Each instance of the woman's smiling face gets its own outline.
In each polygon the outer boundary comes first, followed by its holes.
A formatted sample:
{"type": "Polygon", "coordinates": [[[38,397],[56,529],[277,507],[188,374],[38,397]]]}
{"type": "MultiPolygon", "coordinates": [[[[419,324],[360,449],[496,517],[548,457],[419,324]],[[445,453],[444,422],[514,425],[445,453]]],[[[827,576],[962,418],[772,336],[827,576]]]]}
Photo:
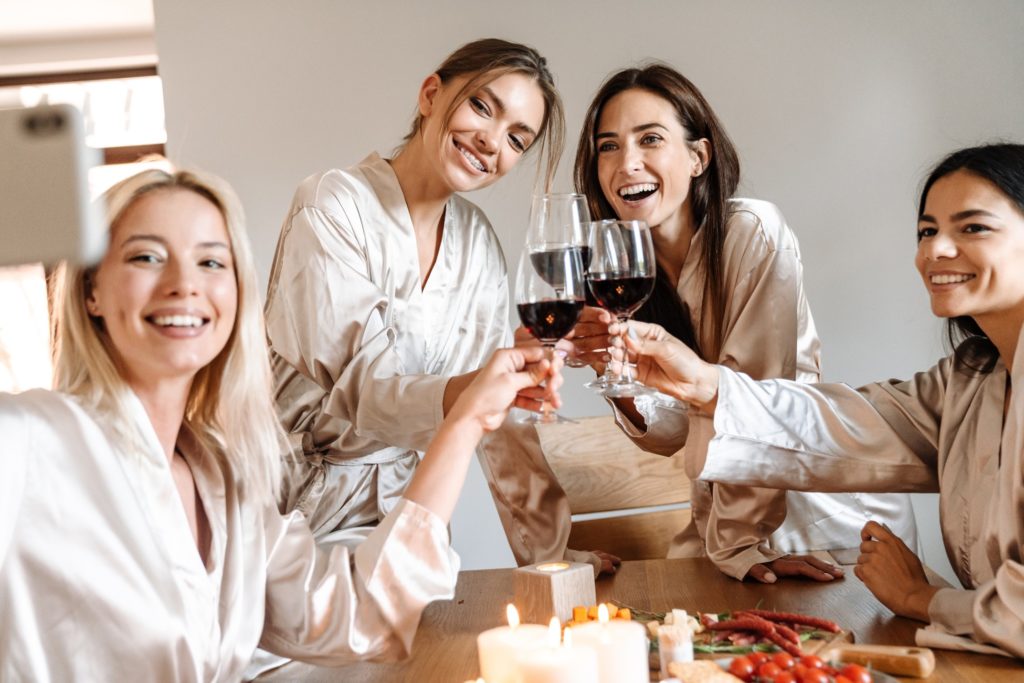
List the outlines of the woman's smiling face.
{"type": "Polygon", "coordinates": [[[515,72],[502,75],[482,85],[457,105],[446,127],[443,120],[453,97],[457,95],[468,78],[460,76],[443,85],[435,75],[427,79],[420,97],[420,111],[424,118],[421,134],[427,148],[436,150],[431,156],[436,170],[453,191],[469,191],[489,186],[510,171],[520,160],[537,137],[547,112],[543,94],[534,78],[515,72]]]}
{"type": "Polygon", "coordinates": [[[1024,319],[1024,212],[991,182],[966,170],[959,170],[937,180],[928,192],[923,213],[918,222],[918,246],[915,263],[930,294],[933,314],[942,317],[972,316],[982,328],[995,318],[1011,314],[1024,319]]]}
{"type": "Polygon", "coordinates": [[[212,361],[226,345],[235,322],[238,294],[230,241],[222,212],[209,200],[190,190],[163,189],[146,194],[129,206],[112,228],[110,249],[93,276],[91,291],[86,303],[90,316],[101,317],[119,367],[130,384],[137,385],[173,378],[191,379],[200,369],[212,361]]]}
{"type": "Polygon", "coordinates": [[[595,136],[597,153],[598,179],[605,198],[621,220],[643,220],[653,227],[672,221],[689,222],[691,213],[690,191],[692,179],[702,171],[701,159],[686,130],[680,122],[676,110],[669,101],[646,90],[634,88],[622,92],[611,98],[602,109],[595,136]]]}

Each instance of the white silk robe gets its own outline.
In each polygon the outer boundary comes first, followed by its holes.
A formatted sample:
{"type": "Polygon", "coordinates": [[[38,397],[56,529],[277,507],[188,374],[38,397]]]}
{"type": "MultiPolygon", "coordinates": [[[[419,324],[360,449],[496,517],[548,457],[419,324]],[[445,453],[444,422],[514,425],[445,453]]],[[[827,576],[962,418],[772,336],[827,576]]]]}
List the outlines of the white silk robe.
{"type": "Polygon", "coordinates": [[[1024,658],[1024,390],[1024,335],[1017,347],[1012,385],[1016,386],[1004,423],[1003,416],[1008,374],[1001,361],[989,374],[965,370],[950,357],[912,379],[871,384],[856,390],[841,384],[804,385],[785,381],[755,382],[745,375],[722,368],[715,418],[698,417],[692,427],[711,439],[707,453],[687,454],[687,469],[691,476],[740,484],[784,485],[804,490],[843,491],[847,490],[939,492],[941,530],[948,557],[964,589],[942,588],[929,603],[930,628],[917,632],[920,644],[975,649],[971,641],[990,645],[1024,658]]]}
{"type": "MultiPolygon", "coordinates": [[[[718,362],[760,379],[778,377],[813,383],[820,378],[820,345],[804,290],[798,242],[777,207],[767,201],[736,199],[729,201],[729,215],[723,255],[726,301],[718,362]]],[[[870,518],[887,524],[912,547],[916,547],[916,525],[908,496],[900,494],[808,493],[693,481],[692,490],[692,516],[690,524],[670,543],[669,557],[689,557],[707,554],[724,573],[742,579],[753,564],[770,561],[788,553],[858,547],[860,530],[870,518]]],[[[670,456],[684,446],[687,457],[696,457],[707,449],[707,441],[690,430],[686,406],[666,395],[637,399],[636,406],[646,422],[646,430],[639,430],[617,410],[617,418],[626,433],[643,449],[670,456]]],[[[698,263],[704,233],[698,231],[694,236],[679,279],[678,292],[695,317],[702,311],[704,278],[698,263]]],[[[702,347],[709,348],[711,340],[701,339],[702,347]]]]}
{"type": "MultiPolygon", "coordinates": [[[[288,494],[284,509],[302,509],[320,541],[345,542],[377,524],[399,498],[443,416],[442,398],[448,378],[480,368],[497,348],[512,341],[508,326],[509,300],[505,261],[497,238],[481,209],[455,194],[446,205],[439,253],[427,282],[422,287],[415,234],[401,187],[388,162],[375,154],[348,170],[332,170],[307,178],[297,190],[278,243],[268,291],[266,315],[279,414],[301,464],[295,488],[288,494]]],[[[544,458],[534,428],[511,421],[483,439],[480,458],[514,554],[521,565],[564,556],[570,523],[568,502],[544,458]]]]}
{"type": "Polygon", "coordinates": [[[428,510],[405,500],[354,550],[338,546],[327,552],[318,549],[304,519],[298,512],[283,518],[274,506],[263,507],[240,501],[233,477],[183,428],[177,443],[191,469],[212,537],[205,566],[199,555],[165,455],[140,402],[132,397],[133,419],[144,433],[147,447],[134,453],[117,449],[107,437],[111,426],[97,421],[68,396],[36,389],[17,396],[0,393],[0,681],[238,681],[258,644],[276,653],[327,665],[340,665],[357,659],[398,657],[408,653],[423,608],[433,600],[453,597],[459,560],[450,549],[445,524],[428,510]]]}

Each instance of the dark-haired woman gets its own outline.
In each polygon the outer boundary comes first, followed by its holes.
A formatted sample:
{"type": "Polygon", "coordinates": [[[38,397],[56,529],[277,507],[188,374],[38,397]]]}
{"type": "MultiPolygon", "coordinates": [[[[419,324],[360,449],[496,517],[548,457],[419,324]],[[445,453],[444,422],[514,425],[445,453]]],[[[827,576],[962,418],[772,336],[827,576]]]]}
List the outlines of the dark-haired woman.
{"type": "Polygon", "coordinates": [[[993,646],[1024,658],[1024,397],[1011,389],[1024,381],[1024,179],[1024,145],[1001,144],[959,150],[942,161],[926,180],[919,206],[916,265],[930,296],[933,314],[948,319],[951,339],[961,341],[952,355],[909,380],[880,382],[855,389],[843,384],[807,385],[779,380],[759,382],[726,366],[707,364],[657,326],[640,326],[638,373],[643,381],[691,405],[692,429],[711,435],[709,450],[687,454],[687,472],[713,481],[836,491],[851,490],[939,492],[941,530],[948,557],[963,589],[930,586],[918,557],[892,531],[874,523],[864,527],[856,574],[894,613],[932,623],[917,634],[919,644],[993,652],[993,646]]]}
{"type": "MultiPolygon", "coordinates": [[[[577,189],[588,196],[594,217],[644,220],[651,226],[658,266],[656,292],[635,318],[661,324],[674,335],[691,343],[704,359],[719,362],[757,378],[780,377],[805,381],[819,380],[820,346],[802,284],[802,268],[797,241],[778,209],[768,202],[733,198],[739,179],[739,158],[724,128],[697,87],[669,66],[657,64],[615,73],[601,86],[586,115],[577,153],[575,176],[577,189]]],[[[801,575],[826,582],[842,574],[840,569],[804,553],[815,550],[857,547],[860,530],[869,519],[881,520],[916,545],[916,527],[907,495],[801,493],[695,482],[692,492],[692,520],[670,545],[670,557],[707,555],[728,575],[773,583],[778,576],[801,575]]],[[[615,400],[616,416],[624,431],[646,450],[670,455],[685,445],[687,453],[703,451],[707,445],[700,435],[688,431],[687,409],[668,396],[615,400]]],[[[577,330],[577,349],[598,367],[603,358],[587,351],[606,346],[606,316],[591,310],[577,330]]]]}
{"type": "MultiPolygon", "coordinates": [[[[510,339],[506,266],[499,242],[482,210],[457,194],[493,185],[535,149],[541,152],[538,172],[550,176],[561,152],[564,127],[561,103],[545,59],[532,48],[492,38],[464,44],[422,82],[417,99],[417,116],[402,146],[391,159],[372,154],[353,167],[314,174],[299,186],[279,237],[265,307],[278,413],[302,464],[283,507],[303,510],[319,540],[345,543],[363,538],[399,499],[425,448],[458,395],[493,351],[510,339]]],[[[562,558],[568,536],[569,514],[566,500],[543,457],[535,435],[511,422],[482,443],[480,452],[513,552],[520,563],[562,558]]]]}

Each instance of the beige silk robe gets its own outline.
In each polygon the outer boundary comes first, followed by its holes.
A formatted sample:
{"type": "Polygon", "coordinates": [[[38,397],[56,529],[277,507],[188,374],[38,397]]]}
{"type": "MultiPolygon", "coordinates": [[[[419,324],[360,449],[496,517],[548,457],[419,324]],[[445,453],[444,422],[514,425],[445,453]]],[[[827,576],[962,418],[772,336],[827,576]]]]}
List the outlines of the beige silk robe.
{"type": "Polygon", "coordinates": [[[231,474],[183,428],[177,445],[191,468],[212,536],[206,564],[201,561],[166,457],[141,403],[131,394],[132,418],[144,436],[146,447],[129,452],[116,447],[108,437],[112,426],[96,419],[64,394],[35,390],[16,396],[0,393],[0,681],[238,681],[258,644],[276,653],[332,666],[367,658],[394,658],[408,653],[423,608],[432,600],[452,598],[459,562],[450,548],[445,523],[428,510],[405,500],[354,550],[336,545],[328,553],[318,548],[304,518],[297,512],[283,518],[276,508],[243,502],[231,474]]]}
{"type": "MultiPolygon", "coordinates": [[[[729,202],[729,215],[723,255],[726,303],[722,345],[717,362],[757,378],[779,377],[812,383],[820,378],[820,345],[803,286],[799,244],[777,207],[766,201],[735,198],[729,202]]],[[[688,526],[671,541],[669,557],[709,556],[724,573],[742,579],[753,564],[770,561],[791,552],[858,547],[860,530],[870,518],[886,523],[912,547],[916,547],[916,526],[908,496],[900,494],[808,493],[695,481],[692,486],[692,518],[688,526]]],[[[707,449],[707,441],[689,429],[687,406],[661,394],[635,401],[645,419],[646,431],[639,430],[617,410],[617,419],[624,430],[643,449],[670,456],[684,446],[687,457],[696,457],[707,449]]],[[[698,265],[703,233],[698,231],[692,241],[679,279],[678,293],[696,317],[702,309],[704,278],[698,265]]]]}
{"type": "MultiPolygon", "coordinates": [[[[402,190],[388,162],[375,154],[349,170],[332,170],[309,177],[299,186],[280,236],[269,285],[266,313],[279,416],[302,463],[296,484],[284,507],[305,512],[319,541],[341,542],[360,537],[380,520],[400,496],[442,418],[442,395],[449,378],[481,367],[498,347],[510,344],[508,284],[503,252],[482,210],[456,194],[446,205],[440,249],[426,285],[421,287],[416,238],[402,190]]],[[[568,502],[542,454],[534,427],[508,420],[501,429],[485,437],[478,452],[513,552],[520,564],[563,557],[570,525],[568,502]]]]}
{"type": "MultiPolygon", "coordinates": [[[[687,454],[687,469],[691,476],[740,484],[785,485],[804,490],[845,490],[939,492],[941,532],[949,559],[964,589],[939,589],[928,608],[932,626],[918,634],[919,643],[940,644],[929,636],[935,631],[992,645],[1024,658],[1024,391],[1024,336],[1017,348],[1013,380],[1014,390],[1005,423],[1003,417],[1008,372],[1000,361],[990,373],[977,373],[956,365],[951,357],[906,381],[891,380],[854,389],[842,384],[805,385],[782,381],[756,382],[741,374],[722,368],[715,418],[696,417],[692,428],[712,438],[707,453],[687,454]]],[[[948,638],[946,646],[970,647],[948,638]]]]}

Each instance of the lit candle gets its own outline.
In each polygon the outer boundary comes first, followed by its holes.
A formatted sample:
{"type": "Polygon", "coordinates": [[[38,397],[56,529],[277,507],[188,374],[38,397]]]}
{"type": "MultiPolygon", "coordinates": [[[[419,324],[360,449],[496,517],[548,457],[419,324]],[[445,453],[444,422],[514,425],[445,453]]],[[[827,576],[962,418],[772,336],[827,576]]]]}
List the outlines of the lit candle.
{"type": "Polygon", "coordinates": [[[571,629],[576,643],[594,648],[598,657],[598,682],[603,683],[649,683],[649,662],[646,629],[637,622],[621,620],[609,621],[607,608],[603,603],[598,609],[599,621],[575,626],[571,629]]]}
{"type": "Polygon", "coordinates": [[[521,652],[518,663],[519,683],[593,683],[598,679],[597,654],[590,646],[573,646],[569,630],[565,630],[565,643],[559,644],[561,627],[556,617],[552,619],[549,625],[546,647],[521,652]]]}
{"type": "Polygon", "coordinates": [[[544,572],[555,572],[562,571],[570,567],[569,563],[561,562],[553,562],[536,565],[536,570],[544,572]]]}
{"type": "Polygon", "coordinates": [[[478,655],[481,676],[490,683],[517,683],[516,661],[520,652],[543,647],[548,630],[539,624],[519,624],[519,616],[514,606],[509,604],[506,611],[509,625],[491,629],[480,634],[477,639],[478,655]]]}

